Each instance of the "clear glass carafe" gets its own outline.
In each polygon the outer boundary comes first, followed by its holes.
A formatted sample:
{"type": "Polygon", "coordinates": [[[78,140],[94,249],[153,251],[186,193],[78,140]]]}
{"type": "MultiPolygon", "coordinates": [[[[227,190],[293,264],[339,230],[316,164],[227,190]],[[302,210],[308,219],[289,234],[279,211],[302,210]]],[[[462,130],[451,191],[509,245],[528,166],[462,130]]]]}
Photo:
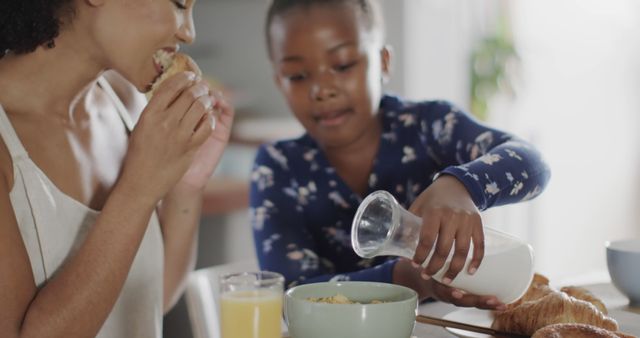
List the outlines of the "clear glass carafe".
{"type": "MultiPolygon", "coordinates": [[[[474,275],[468,275],[467,268],[472,256],[471,248],[464,268],[449,285],[477,295],[494,295],[502,302],[507,304],[515,301],[525,293],[533,277],[533,251],[530,245],[514,236],[484,226],[485,254],[480,266],[474,275]]],[[[365,198],[358,209],[352,225],[351,239],[355,253],[364,258],[371,258],[377,256],[401,256],[412,259],[420,238],[422,219],[400,206],[392,195],[385,191],[376,191],[365,198]]],[[[453,255],[453,249],[444,266],[432,277],[436,280],[441,281],[453,255]]],[[[425,266],[433,253],[433,249],[425,261],[425,266]]]]}

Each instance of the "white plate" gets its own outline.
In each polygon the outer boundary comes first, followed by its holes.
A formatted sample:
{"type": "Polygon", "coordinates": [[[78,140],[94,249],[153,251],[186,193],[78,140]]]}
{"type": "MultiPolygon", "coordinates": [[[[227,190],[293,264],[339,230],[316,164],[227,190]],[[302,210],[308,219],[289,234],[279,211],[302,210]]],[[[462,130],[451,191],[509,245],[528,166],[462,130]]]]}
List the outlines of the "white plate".
{"type": "Polygon", "coordinates": [[[618,308],[609,309],[609,315],[618,321],[619,327],[619,331],[625,333],[635,335],[637,336],[640,335],[640,309],[631,309],[626,306],[616,307],[618,308]]]}
{"type": "MultiPolygon", "coordinates": [[[[490,311],[471,308],[461,308],[445,315],[442,319],[453,321],[489,328],[490,328],[493,319],[490,311]]],[[[445,330],[461,338],[490,338],[493,336],[485,334],[472,332],[464,330],[446,327],[445,330]]]]}
{"type": "MultiPolygon", "coordinates": [[[[461,308],[445,315],[443,319],[490,328],[493,319],[490,311],[471,308],[461,308]]],[[[618,321],[620,327],[620,331],[626,333],[636,335],[640,335],[640,310],[632,310],[624,306],[610,309],[609,315],[618,321]]],[[[492,338],[492,336],[453,328],[444,328],[449,332],[461,338],[492,338]]]]}

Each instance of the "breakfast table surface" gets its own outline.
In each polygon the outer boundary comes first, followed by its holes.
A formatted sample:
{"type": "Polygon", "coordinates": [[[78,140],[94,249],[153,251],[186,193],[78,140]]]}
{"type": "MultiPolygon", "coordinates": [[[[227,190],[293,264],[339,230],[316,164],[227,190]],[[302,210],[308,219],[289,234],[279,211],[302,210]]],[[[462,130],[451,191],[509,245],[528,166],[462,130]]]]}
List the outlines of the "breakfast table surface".
{"type": "MultiPolygon", "coordinates": [[[[610,283],[599,283],[595,284],[581,285],[603,301],[609,311],[609,315],[618,321],[620,327],[620,331],[640,337],[640,308],[630,308],[628,305],[628,299],[622,294],[610,283]]],[[[481,326],[487,325],[487,321],[478,323],[478,318],[490,318],[487,311],[477,309],[459,308],[452,305],[440,302],[433,302],[429,303],[421,304],[418,310],[419,314],[440,318],[444,317],[458,321],[481,326]]],[[[441,327],[419,323],[416,323],[413,334],[415,338],[445,338],[468,337],[489,337],[485,335],[473,333],[468,333],[456,331],[457,335],[441,327]]]]}

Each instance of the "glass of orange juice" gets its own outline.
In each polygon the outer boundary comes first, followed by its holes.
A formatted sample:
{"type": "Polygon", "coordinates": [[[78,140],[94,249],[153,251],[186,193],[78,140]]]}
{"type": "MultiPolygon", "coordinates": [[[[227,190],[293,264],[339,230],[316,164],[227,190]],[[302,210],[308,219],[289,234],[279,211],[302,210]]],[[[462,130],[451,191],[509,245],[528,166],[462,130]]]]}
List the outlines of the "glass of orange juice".
{"type": "Polygon", "coordinates": [[[230,274],[222,276],[220,281],[221,291],[220,297],[221,327],[222,338],[282,338],[281,326],[284,277],[278,273],[265,271],[257,272],[246,272],[230,274]]]}

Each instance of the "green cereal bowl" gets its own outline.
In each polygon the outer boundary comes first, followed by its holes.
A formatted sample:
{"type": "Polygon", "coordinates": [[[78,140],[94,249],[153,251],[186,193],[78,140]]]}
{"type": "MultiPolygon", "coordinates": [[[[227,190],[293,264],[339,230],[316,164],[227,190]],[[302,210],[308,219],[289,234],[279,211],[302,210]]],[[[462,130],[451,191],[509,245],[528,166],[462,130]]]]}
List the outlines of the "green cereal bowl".
{"type": "Polygon", "coordinates": [[[414,327],[417,308],[417,295],[415,291],[409,288],[392,284],[369,282],[325,282],[297,286],[285,292],[284,310],[290,336],[294,338],[410,338],[414,327]],[[344,295],[351,300],[363,304],[333,304],[310,302],[307,298],[330,297],[338,294],[344,295]],[[371,304],[374,300],[384,301],[383,303],[371,304]]]}

